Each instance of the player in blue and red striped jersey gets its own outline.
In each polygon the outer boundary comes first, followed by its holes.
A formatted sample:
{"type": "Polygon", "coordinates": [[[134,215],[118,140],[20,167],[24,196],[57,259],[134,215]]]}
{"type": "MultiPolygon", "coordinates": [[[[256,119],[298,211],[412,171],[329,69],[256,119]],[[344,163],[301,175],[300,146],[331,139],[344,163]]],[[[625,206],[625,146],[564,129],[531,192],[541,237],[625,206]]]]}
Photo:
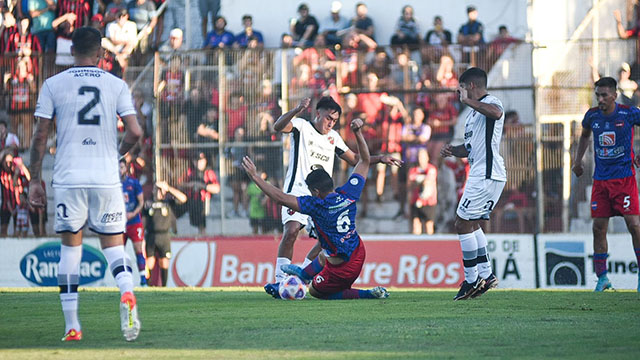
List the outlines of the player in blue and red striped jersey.
{"type": "MultiPolygon", "coordinates": [[[[593,132],[594,144],[595,168],[591,199],[591,214],[593,221],[594,268],[599,280],[594,291],[603,291],[612,287],[607,275],[608,244],[606,236],[609,218],[613,216],[623,216],[631,236],[637,260],[640,264],[640,211],[637,185],[634,166],[640,167],[640,156],[634,157],[633,146],[633,127],[640,124],[640,109],[617,104],[617,81],[610,77],[603,77],[595,83],[595,90],[598,106],[588,110],[582,122],[582,131],[572,171],[579,177],[583,172],[582,158],[588,146],[590,136],[593,132]]],[[[640,293],[640,273],[637,288],[640,293]]]]}
{"type": "MultiPolygon", "coordinates": [[[[317,298],[331,300],[340,299],[385,298],[389,295],[385,288],[379,287],[369,290],[352,289],[352,285],[359,275],[365,260],[366,253],[364,244],[356,230],[355,224],[357,207],[356,203],[363,190],[370,163],[369,151],[361,131],[363,124],[362,119],[354,119],[350,125],[356,137],[360,158],[346,184],[334,190],[334,185],[330,175],[323,168],[316,168],[306,177],[306,183],[313,196],[294,196],[283,192],[260,177],[255,166],[248,156],[243,158],[243,166],[249,176],[268,197],[292,210],[311,216],[318,234],[318,240],[323,250],[305,269],[290,264],[281,266],[284,272],[298,276],[307,283],[313,281],[308,293],[317,298]]],[[[273,297],[280,298],[276,290],[273,297]]]]}
{"type": "Polygon", "coordinates": [[[140,286],[146,286],[148,277],[146,265],[145,243],[144,236],[144,227],[142,223],[140,214],[144,204],[144,200],[142,188],[138,180],[128,176],[128,168],[126,160],[121,159],[119,165],[125,205],[127,222],[125,232],[123,235],[123,241],[126,245],[127,238],[131,240],[136,254],[136,260],[140,276],[140,286]]]}

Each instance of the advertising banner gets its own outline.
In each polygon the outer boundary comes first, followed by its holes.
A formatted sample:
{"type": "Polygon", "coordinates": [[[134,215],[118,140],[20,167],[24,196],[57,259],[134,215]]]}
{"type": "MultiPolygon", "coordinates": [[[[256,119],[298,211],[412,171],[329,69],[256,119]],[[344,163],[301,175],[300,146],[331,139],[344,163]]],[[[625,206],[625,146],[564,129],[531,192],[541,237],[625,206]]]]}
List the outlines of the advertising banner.
{"type": "MultiPolygon", "coordinates": [[[[597,281],[593,265],[593,244],[591,234],[551,234],[538,236],[538,245],[540,281],[540,288],[590,289],[594,289],[597,281]]],[[[614,288],[619,289],[637,289],[638,281],[638,268],[631,240],[631,236],[627,234],[608,235],[608,276],[614,288]]]]}

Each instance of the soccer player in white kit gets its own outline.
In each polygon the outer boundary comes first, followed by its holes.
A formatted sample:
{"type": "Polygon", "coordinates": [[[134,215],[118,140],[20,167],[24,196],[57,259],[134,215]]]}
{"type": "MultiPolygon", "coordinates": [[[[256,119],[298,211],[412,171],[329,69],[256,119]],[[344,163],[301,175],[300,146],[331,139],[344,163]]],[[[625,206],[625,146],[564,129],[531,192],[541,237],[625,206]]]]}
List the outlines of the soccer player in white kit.
{"type": "Polygon", "coordinates": [[[458,91],[461,102],[473,110],[466,116],[465,123],[464,143],[456,146],[446,144],[440,152],[443,157],[453,156],[462,158],[467,156],[470,166],[470,170],[463,194],[457,208],[455,226],[461,245],[465,278],[454,300],[463,300],[481,295],[498,284],[498,279],[492,271],[487,251],[487,240],[480,226],[480,220],[489,220],[489,215],[498,201],[506,182],[506,171],[503,159],[499,153],[500,144],[504,121],[504,110],[500,99],[487,93],[487,73],[478,68],[469,68],[460,77],[458,91]]]}
{"type": "MultiPolygon", "coordinates": [[[[359,157],[347,147],[337,131],[332,129],[341,116],[342,108],[330,96],[320,98],[316,106],[315,118],[311,121],[296,116],[301,113],[310,105],[310,98],[304,98],[296,108],[282,115],[274,125],[274,130],[291,134],[291,146],[288,170],[285,179],[284,192],[296,196],[311,195],[305,181],[310,172],[320,166],[332,175],[335,154],[354,167],[358,163],[359,157]]],[[[294,244],[301,229],[309,224],[309,216],[294,211],[282,206],[283,235],[278,250],[275,271],[275,283],[265,285],[265,291],[273,296],[277,294],[277,284],[287,276],[280,267],[291,263],[294,244]]],[[[370,156],[370,163],[382,162],[388,165],[402,166],[402,162],[388,155],[370,156]]],[[[318,254],[321,248],[318,242],[310,251],[304,261],[303,267],[309,264],[318,254]]]]}
{"type": "Polygon", "coordinates": [[[62,341],[76,341],[82,339],[82,332],[77,313],[78,303],[79,267],[82,255],[82,232],[86,222],[90,229],[99,235],[103,251],[121,294],[120,305],[121,329],[126,341],[136,340],[140,330],[136,300],[133,291],[132,267],[125,254],[122,238],[125,229],[126,215],[119,174],[118,161],[119,155],[124,155],[138,140],[142,133],[127,84],[120,79],[96,67],[102,53],[100,32],[92,28],[82,27],[73,32],[71,49],[75,66],[47,79],[41,88],[35,111],[37,123],[32,142],[30,168],[32,176],[29,191],[29,202],[36,207],[42,207],[45,203],[45,195],[41,183],[42,161],[51,124],[55,117],[57,143],[52,184],[56,209],[55,231],[61,234],[62,240],[58,270],[58,282],[65,323],[65,334],[62,341]],[[119,147],[117,141],[117,116],[121,117],[125,125],[125,135],[119,147]]]}

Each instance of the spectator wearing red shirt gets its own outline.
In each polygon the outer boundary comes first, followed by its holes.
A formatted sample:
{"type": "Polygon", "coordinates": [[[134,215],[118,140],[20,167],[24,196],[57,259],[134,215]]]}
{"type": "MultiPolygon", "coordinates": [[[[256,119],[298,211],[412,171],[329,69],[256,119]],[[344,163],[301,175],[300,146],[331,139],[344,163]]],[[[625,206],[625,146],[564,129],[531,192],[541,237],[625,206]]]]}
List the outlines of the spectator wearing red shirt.
{"type": "Polygon", "coordinates": [[[161,76],[161,81],[159,86],[161,90],[160,115],[161,131],[161,138],[163,143],[168,143],[171,135],[177,136],[179,131],[168,131],[173,126],[177,128],[182,110],[182,106],[184,98],[184,83],[185,85],[184,73],[182,69],[182,62],[180,56],[172,56],[168,64],[168,69],[164,70],[161,76]]]}
{"type": "Polygon", "coordinates": [[[226,110],[227,122],[227,133],[228,139],[236,140],[234,135],[237,128],[245,126],[247,116],[248,108],[244,102],[244,98],[242,94],[238,92],[231,93],[229,105],[226,110]]]}
{"type": "Polygon", "coordinates": [[[418,156],[418,165],[409,169],[408,182],[409,192],[410,196],[409,203],[411,207],[412,229],[412,233],[418,235],[425,233],[431,236],[434,232],[434,221],[436,216],[437,194],[437,168],[429,162],[429,156],[426,149],[420,149],[418,156]]]}
{"type": "MultiPolygon", "coordinates": [[[[390,109],[388,115],[382,125],[382,136],[384,140],[381,149],[381,153],[387,153],[398,160],[402,160],[402,129],[404,121],[408,114],[402,102],[396,97],[391,96],[388,100],[390,109]]],[[[387,165],[383,163],[379,163],[375,166],[377,170],[376,187],[377,200],[381,202],[387,175],[386,173],[387,165]]],[[[393,165],[391,168],[391,185],[396,199],[400,196],[400,190],[398,182],[398,175],[400,171],[407,171],[393,165]]]]}
{"type": "MultiPolygon", "coordinates": [[[[19,19],[16,32],[12,32],[9,36],[3,49],[7,53],[16,54],[17,58],[26,57],[30,57],[32,65],[36,63],[36,57],[32,55],[39,54],[42,50],[38,38],[29,32],[30,19],[26,17],[19,19]]],[[[16,58],[11,57],[11,67],[15,72],[17,63],[16,58]]],[[[34,73],[37,76],[37,70],[35,66],[32,66],[34,73]]]]}
{"type": "Polygon", "coordinates": [[[187,173],[181,182],[184,191],[188,198],[188,203],[190,224],[198,228],[199,235],[205,235],[206,225],[206,217],[209,212],[211,195],[220,193],[220,186],[216,174],[208,165],[208,160],[204,152],[200,152],[194,160],[195,166],[191,166],[187,171],[187,173]]]}
{"type": "Polygon", "coordinates": [[[429,112],[428,123],[432,130],[431,134],[431,138],[427,145],[429,156],[433,163],[439,167],[439,156],[441,147],[452,141],[455,125],[457,122],[458,111],[449,100],[449,94],[445,93],[435,93],[433,104],[429,112]]]}
{"type": "Polygon", "coordinates": [[[15,223],[15,212],[20,202],[19,198],[28,184],[30,177],[30,173],[20,158],[15,158],[11,152],[2,152],[0,168],[0,185],[2,196],[2,200],[0,208],[0,236],[7,237],[9,221],[13,218],[15,223]]]}
{"type": "Polygon", "coordinates": [[[32,134],[33,116],[34,103],[32,99],[36,92],[36,85],[34,80],[33,69],[30,57],[21,57],[17,63],[17,69],[8,80],[6,87],[9,100],[8,109],[12,119],[12,128],[16,130],[18,136],[24,144],[28,144],[27,138],[32,134]]]}

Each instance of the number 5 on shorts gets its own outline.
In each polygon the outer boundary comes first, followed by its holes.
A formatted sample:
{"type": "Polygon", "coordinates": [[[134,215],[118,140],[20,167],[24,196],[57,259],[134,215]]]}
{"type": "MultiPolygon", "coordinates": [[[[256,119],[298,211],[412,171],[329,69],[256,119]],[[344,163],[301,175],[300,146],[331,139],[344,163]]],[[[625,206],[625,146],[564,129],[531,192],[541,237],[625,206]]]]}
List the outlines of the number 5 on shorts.
{"type": "Polygon", "coordinates": [[[625,196],[623,200],[623,208],[629,208],[630,204],[630,196],[625,196]]]}

